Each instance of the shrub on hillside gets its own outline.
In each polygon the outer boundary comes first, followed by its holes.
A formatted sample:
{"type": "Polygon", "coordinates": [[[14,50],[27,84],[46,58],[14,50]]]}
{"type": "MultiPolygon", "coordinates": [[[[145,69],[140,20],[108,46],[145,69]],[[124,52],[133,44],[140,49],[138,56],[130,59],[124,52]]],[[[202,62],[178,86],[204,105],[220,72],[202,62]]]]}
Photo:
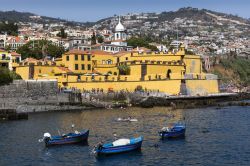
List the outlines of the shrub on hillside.
{"type": "Polygon", "coordinates": [[[222,66],[226,69],[230,69],[234,71],[234,73],[238,75],[239,76],[242,83],[248,85],[250,85],[250,60],[248,60],[240,58],[237,58],[232,60],[226,59],[221,60],[221,62],[222,66]]]}
{"type": "Polygon", "coordinates": [[[14,81],[12,80],[21,79],[21,76],[13,72],[9,71],[9,69],[5,68],[0,68],[0,86],[3,85],[9,84],[10,83],[14,81]]]}

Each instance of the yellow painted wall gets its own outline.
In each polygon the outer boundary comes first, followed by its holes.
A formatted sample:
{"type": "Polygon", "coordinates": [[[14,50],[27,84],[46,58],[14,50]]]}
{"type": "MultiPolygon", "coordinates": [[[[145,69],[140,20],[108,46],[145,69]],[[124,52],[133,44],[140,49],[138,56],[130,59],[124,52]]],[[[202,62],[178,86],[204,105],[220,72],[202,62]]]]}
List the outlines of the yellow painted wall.
{"type": "Polygon", "coordinates": [[[21,76],[23,80],[28,80],[29,78],[29,66],[19,66],[17,67],[16,68],[16,73],[20,75],[21,76]]]}
{"type": "Polygon", "coordinates": [[[65,66],[65,64],[63,64],[62,58],[57,58],[55,61],[57,66],[65,66]]]}
{"type": "Polygon", "coordinates": [[[188,94],[191,95],[195,95],[199,94],[200,95],[204,95],[216,93],[219,93],[218,82],[218,80],[186,80],[186,85],[188,94]]]}
{"type": "Polygon", "coordinates": [[[184,66],[176,66],[160,65],[147,65],[147,73],[150,74],[161,74],[161,73],[166,75],[168,70],[171,70],[171,73],[182,73],[180,72],[184,70],[184,66]]]}
{"type": "Polygon", "coordinates": [[[34,66],[34,79],[36,79],[40,77],[53,76],[56,71],[55,71],[57,67],[55,66],[34,66]]]}
{"type": "Polygon", "coordinates": [[[180,87],[181,81],[179,80],[166,80],[164,81],[145,81],[141,82],[137,81],[131,82],[69,82],[68,85],[69,88],[74,88],[72,87],[82,90],[90,90],[93,88],[97,89],[98,88],[103,88],[104,91],[106,91],[110,88],[111,88],[116,91],[123,90],[134,91],[137,86],[140,85],[145,89],[146,88],[149,90],[159,90],[160,92],[164,92],[170,94],[178,94],[180,91],[180,87]]]}
{"type": "Polygon", "coordinates": [[[157,54],[153,53],[149,54],[145,53],[138,54],[140,53],[130,53],[126,54],[120,57],[120,62],[129,61],[139,60],[146,61],[146,60],[151,61],[176,61],[181,60],[183,55],[164,54],[163,53],[157,54]]]}
{"type": "Polygon", "coordinates": [[[139,75],[137,76],[141,77],[141,65],[131,65],[130,68],[130,75],[139,75]]]}
{"type": "MultiPolygon", "coordinates": [[[[33,79],[39,79],[46,78],[44,79],[51,78],[58,78],[54,76],[55,74],[59,73],[63,73],[65,72],[61,70],[56,66],[34,66],[34,75],[33,79]]],[[[16,73],[18,74],[25,80],[29,79],[29,66],[17,66],[16,69],[16,73]]]]}
{"type": "Polygon", "coordinates": [[[201,57],[197,55],[185,55],[184,60],[184,61],[186,65],[186,74],[191,73],[200,73],[202,72],[201,69],[202,66],[201,57]]]}
{"type": "Polygon", "coordinates": [[[105,73],[112,72],[113,75],[116,71],[117,75],[118,75],[119,71],[116,66],[112,67],[112,66],[109,67],[107,66],[103,67],[95,67],[94,69],[99,72],[103,74],[105,73]]]}

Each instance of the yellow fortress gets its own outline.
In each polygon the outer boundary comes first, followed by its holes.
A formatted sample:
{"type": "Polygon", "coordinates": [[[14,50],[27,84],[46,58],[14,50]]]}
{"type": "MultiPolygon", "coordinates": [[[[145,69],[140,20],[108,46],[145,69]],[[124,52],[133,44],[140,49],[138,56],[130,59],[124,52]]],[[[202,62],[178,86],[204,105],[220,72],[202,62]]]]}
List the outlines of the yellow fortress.
{"type": "Polygon", "coordinates": [[[137,49],[133,50],[132,51],[131,46],[127,46],[126,39],[127,39],[126,30],[119,20],[119,22],[115,29],[114,40],[109,44],[98,44],[98,46],[93,46],[91,51],[84,51],[75,49],[71,50],[53,61],[49,60],[38,60],[30,58],[23,61],[16,67],[16,71],[24,79],[57,79],[59,88],[74,88],[82,91],[96,89],[101,89],[104,91],[117,91],[124,90],[132,92],[136,89],[140,89],[161,92],[171,95],[187,94],[188,95],[204,95],[216,93],[219,93],[217,76],[212,74],[203,73],[201,57],[198,55],[187,55],[183,44],[174,49],[167,52],[158,52],[146,51],[142,52],[137,49]]]}
{"type": "Polygon", "coordinates": [[[62,58],[59,58],[54,61],[42,60],[37,60],[30,58],[25,60],[16,68],[16,72],[21,75],[23,79],[57,79],[59,87],[74,88],[82,90],[102,89],[105,91],[113,90],[115,91],[126,90],[131,92],[140,87],[144,89],[162,92],[171,95],[185,94],[192,95],[205,95],[219,92],[217,76],[212,74],[203,73],[201,58],[199,55],[186,55],[184,47],[180,46],[179,51],[175,52],[176,53],[170,52],[165,53],[161,52],[146,52],[140,53],[137,51],[111,53],[103,51],[90,51],[72,50],[62,55],[62,58]]]}

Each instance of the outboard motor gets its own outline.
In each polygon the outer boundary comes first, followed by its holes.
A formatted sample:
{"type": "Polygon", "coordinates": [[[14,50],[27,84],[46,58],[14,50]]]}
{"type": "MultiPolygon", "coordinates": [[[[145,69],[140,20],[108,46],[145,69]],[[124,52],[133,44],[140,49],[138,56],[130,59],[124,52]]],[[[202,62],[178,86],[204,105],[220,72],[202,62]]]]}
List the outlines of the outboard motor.
{"type": "Polygon", "coordinates": [[[50,133],[44,133],[44,138],[51,138],[51,137],[50,133]]]}
{"type": "Polygon", "coordinates": [[[44,138],[43,138],[47,147],[48,144],[48,142],[51,138],[51,137],[50,133],[44,133],[44,138]]]}

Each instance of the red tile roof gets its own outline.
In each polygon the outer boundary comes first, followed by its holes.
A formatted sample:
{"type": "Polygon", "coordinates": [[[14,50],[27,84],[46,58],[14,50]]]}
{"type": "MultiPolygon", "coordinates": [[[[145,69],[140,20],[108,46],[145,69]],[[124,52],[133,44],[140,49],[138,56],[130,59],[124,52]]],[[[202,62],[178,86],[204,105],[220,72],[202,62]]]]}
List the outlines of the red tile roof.
{"type": "Polygon", "coordinates": [[[20,56],[22,55],[15,52],[11,52],[11,54],[10,52],[11,56],[20,56]]]}
{"type": "Polygon", "coordinates": [[[23,62],[38,62],[39,60],[32,58],[26,58],[26,60],[25,58],[23,62]]]}
{"type": "Polygon", "coordinates": [[[58,70],[59,69],[68,73],[71,73],[74,72],[69,69],[65,67],[62,67],[58,66],[58,70]]]}
{"type": "Polygon", "coordinates": [[[76,49],[73,49],[65,53],[66,55],[73,54],[89,54],[89,51],[85,51],[76,49]]]}

